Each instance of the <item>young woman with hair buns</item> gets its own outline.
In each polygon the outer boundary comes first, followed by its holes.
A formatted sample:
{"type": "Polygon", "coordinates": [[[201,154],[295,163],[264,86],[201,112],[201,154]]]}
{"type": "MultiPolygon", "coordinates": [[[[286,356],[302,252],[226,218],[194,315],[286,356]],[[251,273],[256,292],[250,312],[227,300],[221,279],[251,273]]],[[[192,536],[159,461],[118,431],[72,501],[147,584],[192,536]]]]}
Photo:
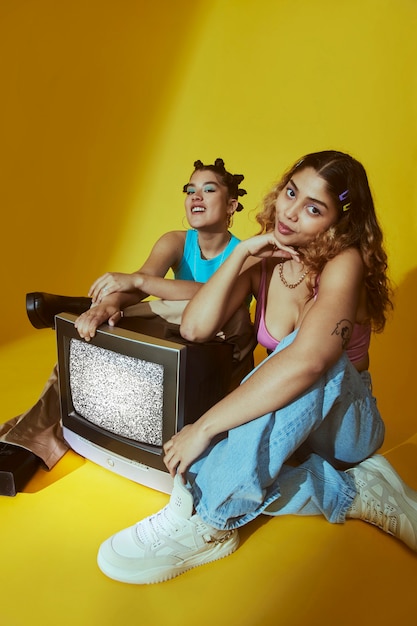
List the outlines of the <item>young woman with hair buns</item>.
{"type": "MultiPolygon", "coordinates": [[[[142,267],[132,274],[106,273],[95,281],[89,291],[90,298],[76,298],[38,292],[26,294],[27,310],[30,321],[37,328],[54,327],[54,315],[64,312],[79,314],[75,324],[81,337],[88,341],[94,336],[97,329],[103,323],[116,324],[123,316],[153,318],[157,321],[165,321],[180,325],[183,310],[189,300],[230,255],[240,241],[229,230],[234,213],[244,208],[238,199],[247,192],[239,186],[245,177],[240,174],[232,174],[226,170],[223,160],[219,158],[214,163],[206,165],[199,161],[195,161],[193,173],[184,187],[186,217],[191,229],[167,232],[158,239],[142,267]],[[165,278],[171,268],[175,279],[165,278]],[[158,299],[143,302],[150,295],[158,299]]],[[[24,448],[38,457],[47,468],[52,468],[68,448],[62,434],[57,376],[57,368],[55,367],[37,403],[23,414],[0,425],[0,441],[7,445],[24,448]]],[[[222,338],[233,345],[233,365],[231,386],[238,384],[243,376],[253,368],[252,352],[255,344],[253,328],[246,302],[222,328],[222,338]]]]}

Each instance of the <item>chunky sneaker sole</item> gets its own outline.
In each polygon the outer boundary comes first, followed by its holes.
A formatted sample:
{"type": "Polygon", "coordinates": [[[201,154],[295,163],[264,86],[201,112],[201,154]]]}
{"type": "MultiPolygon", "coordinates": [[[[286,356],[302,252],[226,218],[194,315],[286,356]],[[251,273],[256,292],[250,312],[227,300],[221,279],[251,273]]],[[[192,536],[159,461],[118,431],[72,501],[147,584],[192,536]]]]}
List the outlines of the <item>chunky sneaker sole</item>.
{"type": "Polygon", "coordinates": [[[183,484],[179,476],[176,476],[169,504],[160,511],[131,527],[121,531],[103,543],[99,550],[97,562],[102,572],[111,578],[121,582],[136,584],[146,584],[163,582],[179,575],[195,567],[226,557],[237,549],[239,542],[238,530],[219,530],[205,523],[194,511],[192,495],[183,484]]]}
{"type": "MultiPolygon", "coordinates": [[[[201,535],[201,541],[194,549],[186,548],[184,556],[184,546],[176,542],[173,535],[166,537],[161,541],[156,540],[144,553],[142,557],[129,556],[123,548],[127,545],[136,546],[142,551],[144,547],[138,539],[136,525],[122,531],[111,537],[101,545],[98,553],[97,562],[100,569],[104,574],[116,581],[133,584],[148,584],[164,582],[184,573],[191,569],[207,563],[221,559],[233,553],[239,545],[239,536],[237,530],[223,531],[217,531],[217,537],[201,535]]],[[[210,529],[200,519],[201,531],[210,529]]]]}
{"type": "Polygon", "coordinates": [[[354,468],[346,471],[353,476],[358,489],[358,494],[361,501],[361,509],[352,517],[358,517],[377,526],[386,532],[400,539],[413,550],[417,552],[417,493],[406,484],[383,456],[375,455],[354,468]]]}

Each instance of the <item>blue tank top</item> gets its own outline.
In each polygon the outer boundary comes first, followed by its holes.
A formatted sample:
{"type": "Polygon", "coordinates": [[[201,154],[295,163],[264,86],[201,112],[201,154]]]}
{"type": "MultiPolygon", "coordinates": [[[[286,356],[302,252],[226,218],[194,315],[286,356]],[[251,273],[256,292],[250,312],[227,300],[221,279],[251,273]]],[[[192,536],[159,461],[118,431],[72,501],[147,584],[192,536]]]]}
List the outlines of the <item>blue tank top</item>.
{"type": "Polygon", "coordinates": [[[183,256],[178,266],[174,271],[175,279],[184,280],[188,280],[203,283],[207,282],[209,279],[231,253],[238,244],[240,240],[232,234],[229,242],[224,250],[217,256],[211,259],[202,259],[200,249],[198,243],[198,232],[193,229],[187,230],[183,256]]]}

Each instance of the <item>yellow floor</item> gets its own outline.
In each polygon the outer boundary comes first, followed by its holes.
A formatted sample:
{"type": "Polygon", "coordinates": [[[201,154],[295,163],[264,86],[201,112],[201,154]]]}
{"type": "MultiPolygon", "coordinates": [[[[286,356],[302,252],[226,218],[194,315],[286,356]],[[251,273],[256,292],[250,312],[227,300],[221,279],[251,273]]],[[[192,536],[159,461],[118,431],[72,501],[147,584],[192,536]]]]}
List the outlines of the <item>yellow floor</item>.
{"type": "MultiPolygon", "coordinates": [[[[202,625],[229,626],[286,625],[348,626],[369,624],[416,626],[417,556],[391,537],[361,521],[350,521],[344,525],[331,525],[320,517],[271,519],[262,517],[240,531],[241,545],[236,553],[226,559],[191,571],[167,583],[148,586],[129,586],[109,580],[96,567],[97,546],[112,533],[157,510],[167,502],[168,496],[135,484],[69,452],[50,473],[39,470],[23,492],[13,498],[0,496],[1,544],[1,590],[0,623],[5,626],[56,625],[100,626],[129,624],[175,626],[202,625]]],[[[33,403],[54,361],[54,337],[51,331],[32,332],[26,339],[0,349],[2,405],[0,421],[4,421],[33,403]]],[[[417,490],[417,435],[386,454],[406,480],[417,490]]]]}

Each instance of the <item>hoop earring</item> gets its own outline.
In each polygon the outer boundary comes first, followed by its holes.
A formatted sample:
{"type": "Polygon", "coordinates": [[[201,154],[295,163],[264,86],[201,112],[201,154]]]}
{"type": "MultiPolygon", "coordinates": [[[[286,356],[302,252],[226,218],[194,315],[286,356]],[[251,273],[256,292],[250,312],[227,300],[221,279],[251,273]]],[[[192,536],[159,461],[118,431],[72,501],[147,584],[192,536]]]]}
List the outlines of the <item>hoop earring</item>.
{"type": "Polygon", "coordinates": [[[233,214],[229,214],[227,220],[227,228],[231,228],[233,225],[233,214]]]}

